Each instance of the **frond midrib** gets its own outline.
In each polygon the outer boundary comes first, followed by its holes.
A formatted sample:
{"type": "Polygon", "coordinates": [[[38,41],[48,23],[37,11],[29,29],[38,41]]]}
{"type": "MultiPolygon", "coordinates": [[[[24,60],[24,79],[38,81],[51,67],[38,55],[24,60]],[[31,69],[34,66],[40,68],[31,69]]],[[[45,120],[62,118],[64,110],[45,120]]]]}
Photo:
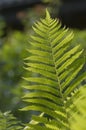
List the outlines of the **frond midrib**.
{"type": "Polygon", "coordinates": [[[53,47],[51,43],[53,41],[50,39],[51,35],[50,34],[51,30],[50,25],[50,21],[47,20],[48,24],[47,23],[48,28],[47,33],[47,38],[49,42],[50,48],[51,48],[52,58],[54,65],[56,75],[59,89],[60,95],[63,103],[64,109],[66,115],[66,119],[68,123],[69,127],[69,130],[70,130],[70,127],[68,119],[69,118],[68,114],[66,110],[66,107],[64,102],[65,100],[64,96],[62,92],[62,88],[58,74],[56,63],[54,56],[53,47]]]}

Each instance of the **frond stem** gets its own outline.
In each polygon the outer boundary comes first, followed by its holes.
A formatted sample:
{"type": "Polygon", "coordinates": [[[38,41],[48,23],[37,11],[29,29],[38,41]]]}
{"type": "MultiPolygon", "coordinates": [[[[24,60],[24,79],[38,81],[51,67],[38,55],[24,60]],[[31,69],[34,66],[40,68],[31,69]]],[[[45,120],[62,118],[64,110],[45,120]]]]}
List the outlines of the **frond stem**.
{"type": "MultiPolygon", "coordinates": [[[[54,56],[52,44],[51,45],[52,40],[50,40],[51,37],[49,31],[50,33],[50,27],[48,27],[49,29],[48,31],[47,29],[47,34],[48,38],[47,36],[49,42],[50,48],[51,46],[52,57],[55,69],[58,83],[60,93],[62,100],[64,108],[66,114],[67,120],[69,126],[68,130],[70,130],[70,126],[68,118],[69,118],[68,114],[66,110],[66,107],[64,101],[65,101],[64,96],[62,92],[61,82],[60,82],[58,74],[56,67],[56,64],[54,56]]],[[[49,26],[50,23],[48,23],[48,26],[49,26]]]]}

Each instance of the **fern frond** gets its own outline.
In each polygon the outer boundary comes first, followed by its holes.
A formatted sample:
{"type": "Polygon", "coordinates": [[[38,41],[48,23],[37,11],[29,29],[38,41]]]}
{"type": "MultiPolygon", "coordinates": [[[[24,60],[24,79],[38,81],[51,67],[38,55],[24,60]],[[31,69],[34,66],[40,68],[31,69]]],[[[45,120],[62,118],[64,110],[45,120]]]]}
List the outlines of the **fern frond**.
{"type": "Polygon", "coordinates": [[[24,126],[21,122],[16,119],[17,118],[13,116],[10,112],[6,112],[4,113],[0,112],[0,130],[21,130],[25,127],[24,126]]]}
{"type": "MultiPolygon", "coordinates": [[[[85,84],[82,88],[81,86],[80,93],[81,95],[77,102],[75,104],[78,109],[79,112],[74,114],[73,113],[73,117],[71,121],[71,130],[86,130],[86,86],[85,84]]],[[[75,99],[75,101],[76,101],[76,100],[75,99]]]]}
{"type": "Polygon", "coordinates": [[[41,117],[38,115],[33,118],[34,122],[38,122],[36,123],[30,123],[28,128],[26,129],[35,130],[41,130],[39,129],[48,130],[64,130],[62,129],[70,130],[70,125],[69,121],[71,116],[69,111],[71,110],[71,106],[75,94],[76,96],[78,92],[73,95],[70,93],[74,93],[74,92],[86,77],[86,72],[79,76],[79,72],[80,72],[84,65],[84,60],[79,58],[84,50],[80,50],[80,45],[75,46],[77,47],[70,48],[70,41],[71,41],[73,37],[73,33],[68,30],[70,29],[61,28],[61,24],[60,24],[58,19],[52,19],[48,11],[46,11],[46,17],[45,19],[41,19],[39,22],[35,23],[33,29],[35,33],[31,38],[30,44],[32,45],[33,49],[27,51],[31,54],[31,55],[24,60],[27,60],[26,67],[25,67],[28,72],[32,72],[34,76],[23,78],[28,81],[28,85],[23,87],[30,91],[32,91],[24,95],[23,100],[25,101],[29,104],[28,106],[22,109],[23,110],[28,110],[39,111],[40,113],[44,113],[41,117]]]}

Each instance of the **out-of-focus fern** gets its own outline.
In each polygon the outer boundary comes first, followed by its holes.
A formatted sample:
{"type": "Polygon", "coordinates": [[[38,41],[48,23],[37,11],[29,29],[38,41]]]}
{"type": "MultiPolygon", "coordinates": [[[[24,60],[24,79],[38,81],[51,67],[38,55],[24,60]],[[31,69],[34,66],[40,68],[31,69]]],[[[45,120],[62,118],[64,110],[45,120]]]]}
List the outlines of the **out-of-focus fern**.
{"type": "Polygon", "coordinates": [[[71,121],[71,130],[86,130],[86,85],[80,89],[80,95],[81,95],[79,100],[76,104],[75,102],[77,109],[78,107],[78,113],[74,114],[73,119],[71,121]]]}
{"type": "Polygon", "coordinates": [[[28,85],[23,87],[29,90],[30,92],[26,94],[23,98],[23,100],[27,102],[28,106],[24,108],[22,109],[26,111],[30,110],[37,111],[41,112],[40,113],[39,115],[33,115],[32,120],[29,124],[25,129],[30,130],[71,130],[70,121],[72,117],[72,110],[74,113],[78,110],[77,109],[73,104],[73,100],[78,98],[80,94],[78,89],[77,89],[84,79],[86,79],[86,72],[82,72],[84,73],[80,75],[78,75],[81,70],[82,69],[84,64],[84,60],[81,58],[79,58],[84,50],[80,50],[80,45],[75,46],[74,48],[70,48],[70,41],[71,41],[73,37],[73,33],[68,30],[69,29],[61,28],[61,25],[57,19],[52,19],[49,14],[47,10],[46,13],[46,18],[41,20],[34,25],[33,29],[35,33],[35,34],[31,36],[31,39],[30,44],[32,45],[32,49],[27,51],[31,54],[28,58],[25,59],[29,62],[26,63],[26,70],[33,73],[33,76],[24,79],[28,81],[28,85]]]}
{"type": "Polygon", "coordinates": [[[13,116],[10,112],[6,112],[4,113],[0,112],[0,130],[23,130],[24,126],[21,122],[16,119],[17,118],[13,116]]]}

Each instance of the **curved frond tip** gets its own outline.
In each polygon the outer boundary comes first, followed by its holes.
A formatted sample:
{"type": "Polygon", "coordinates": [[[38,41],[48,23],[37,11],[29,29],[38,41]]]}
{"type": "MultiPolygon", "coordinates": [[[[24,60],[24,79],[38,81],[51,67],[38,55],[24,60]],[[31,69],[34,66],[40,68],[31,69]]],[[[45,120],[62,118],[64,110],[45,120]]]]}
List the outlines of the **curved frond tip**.
{"type": "Polygon", "coordinates": [[[48,11],[48,9],[46,9],[46,19],[50,19],[50,15],[48,11]]]}

